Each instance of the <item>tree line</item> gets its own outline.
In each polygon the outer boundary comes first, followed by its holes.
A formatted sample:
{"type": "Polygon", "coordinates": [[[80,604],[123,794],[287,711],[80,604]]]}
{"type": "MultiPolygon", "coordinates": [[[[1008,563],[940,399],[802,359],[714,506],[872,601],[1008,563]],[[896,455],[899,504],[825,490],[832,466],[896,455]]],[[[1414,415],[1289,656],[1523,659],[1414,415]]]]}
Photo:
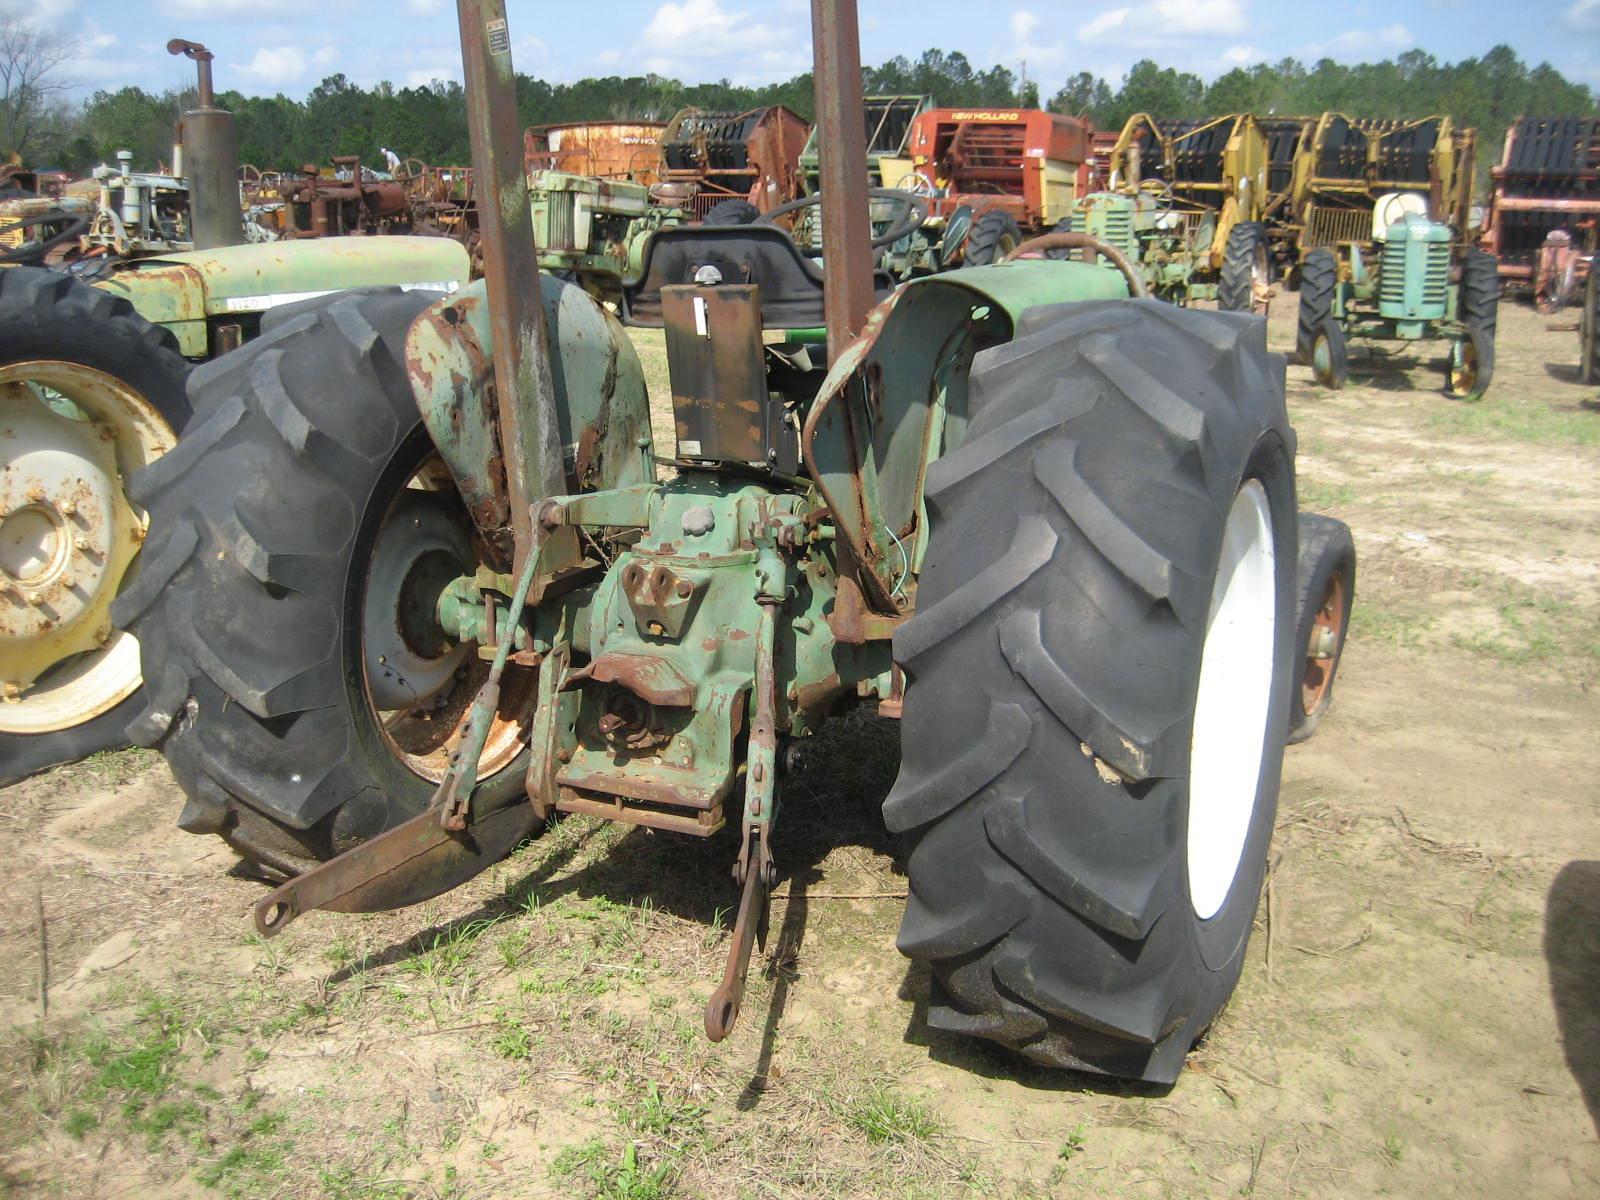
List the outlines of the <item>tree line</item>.
{"type": "MultiPolygon", "coordinates": [[[[1052,110],[1087,117],[1099,128],[1118,128],[1133,112],[1147,111],[1159,117],[1199,117],[1237,111],[1296,114],[1338,110],[1362,117],[1414,118],[1442,112],[1480,132],[1480,171],[1497,160],[1505,126],[1519,115],[1584,115],[1600,113],[1600,96],[1544,63],[1530,66],[1501,44],[1480,57],[1445,63],[1418,49],[1381,62],[1347,65],[1324,59],[1308,66],[1292,58],[1233,69],[1212,81],[1144,59],[1133,66],[1115,88],[1091,72],[1077,73],[1044,105],[1052,110]]],[[[421,87],[359,86],[340,74],[326,78],[301,99],[222,93],[219,102],[237,115],[241,161],[266,169],[289,170],[353,153],[378,164],[382,146],[438,166],[470,161],[462,86],[446,80],[421,87]]],[[[813,114],[812,77],[809,73],[763,87],[736,86],[728,81],[690,84],[656,75],[592,78],[565,84],[518,76],[518,113],[524,126],[590,119],[665,119],[684,106],[730,111],[782,103],[809,119],[813,114]]],[[[131,86],[95,93],[74,107],[59,102],[30,125],[30,145],[0,145],[0,161],[16,150],[35,165],[82,171],[128,148],[141,169],[170,161],[173,125],[194,94],[177,90],[157,93],[131,86]]],[[[914,59],[902,56],[863,71],[868,94],[929,94],[949,106],[1038,105],[1038,89],[1005,66],[977,68],[963,53],[929,50],[914,59]]]]}

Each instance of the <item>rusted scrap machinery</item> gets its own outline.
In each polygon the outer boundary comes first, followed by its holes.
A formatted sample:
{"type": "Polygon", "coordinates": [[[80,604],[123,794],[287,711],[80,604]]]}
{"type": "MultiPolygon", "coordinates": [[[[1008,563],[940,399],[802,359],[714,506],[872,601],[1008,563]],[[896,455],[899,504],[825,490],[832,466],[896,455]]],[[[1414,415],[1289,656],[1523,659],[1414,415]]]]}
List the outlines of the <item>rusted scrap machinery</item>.
{"type": "Polygon", "coordinates": [[[1091,127],[1082,119],[1038,110],[933,108],[915,117],[909,146],[919,181],[911,181],[919,193],[930,196],[928,226],[937,232],[936,255],[920,265],[936,268],[987,265],[1001,261],[1027,236],[1048,231],[1067,218],[1076,200],[1088,189],[1091,127]]]}
{"type": "Polygon", "coordinates": [[[142,177],[123,166],[101,174],[95,186],[111,193],[97,210],[116,219],[78,267],[93,269],[81,278],[25,265],[0,267],[0,522],[0,781],[126,742],[129,721],[146,709],[137,644],[109,620],[112,600],[135,586],[150,517],[128,480],[170,450],[193,412],[185,389],[191,365],[224,353],[270,329],[283,306],[355,286],[396,285],[437,295],[467,282],[467,253],[441,238],[342,238],[244,245],[231,120],[212,100],[209,52],[192,42],[174,41],[172,49],[200,63],[199,104],[183,117],[183,177],[142,177]],[[180,183],[185,200],[180,224],[164,206],[180,183]]]}
{"type": "MultiPolygon", "coordinates": [[[[1034,110],[980,110],[938,109],[924,96],[867,97],[862,111],[870,218],[868,251],[884,281],[902,281],[941,270],[997,263],[1029,234],[1041,232],[1063,218],[1086,181],[1087,125],[1078,119],[1034,110]]],[[[820,148],[826,131],[819,123],[801,158],[807,194],[764,213],[726,214],[753,224],[785,223],[806,255],[821,258],[825,242],[820,148]]]]}
{"type": "Polygon", "coordinates": [[[1482,245],[1498,260],[1500,279],[1508,285],[1532,290],[1536,304],[1548,311],[1576,299],[1593,257],[1600,248],[1600,117],[1521,118],[1508,128],[1501,162],[1491,170],[1493,183],[1482,245]]]}
{"type": "Polygon", "coordinates": [[[698,219],[720,222],[748,219],[749,208],[763,214],[798,197],[802,191],[799,157],[811,130],[807,122],[784,106],[770,106],[737,113],[685,109],[674,115],[660,135],[661,171],[653,192],[662,203],[688,209],[698,219]]]}
{"type": "Polygon", "coordinates": [[[1340,388],[1348,377],[1348,341],[1354,336],[1373,342],[1449,341],[1444,390],[1454,397],[1477,399],[1489,387],[1493,372],[1499,281],[1493,257],[1470,244],[1470,205],[1475,147],[1475,131],[1456,129],[1447,116],[1400,122],[1361,121],[1331,111],[1319,118],[1296,165],[1287,220],[1301,254],[1297,352],[1324,386],[1340,388]]]}
{"type": "Polygon", "coordinates": [[[665,330],[676,445],[655,445],[642,366],[622,325],[581,290],[536,271],[503,0],[458,0],[474,157],[481,194],[517,200],[482,204],[486,278],[447,298],[388,290],[316,301],[194,381],[197,420],[136,488],[152,524],[140,574],[115,601],[116,620],[137,635],[150,682],[137,736],[163,750],[188,798],[180,821],[286,879],[257,905],[258,928],[274,936],[310,910],[365,911],[416,903],[482,871],[560,812],[720,839],[740,892],[724,975],[705,1008],[711,1038],[730,1033],[784,854],[778,818],[794,747],[832,714],[863,705],[901,723],[902,763],[883,818],[905,841],[910,893],[898,945],[930,969],[929,1023],[1002,1043],[1041,1063],[1169,1082],[1237,982],[1264,875],[1290,713],[1302,724],[1310,658],[1330,669],[1338,652],[1320,594],[1297,610],[1297,517],[1283,369],[1257,316],[1181,310],[1143,297],[1139,275],[1029,257],[917,279],[875,300],[854,0],[819,0],[813,8],[825,270],[777,226],[680,225],[655,232],[624,310],[632,322],[665,330]],[[790,337],[823,325],[828,346],[790,337]]]}
{"type": "Polygon", "coordinates": [[[1115,247],[1153,295],[1180,304],[1213,299],[1226,311],[1265,311],[1270,298],[1271,277],[1267,233],[1262,221],[1267,189],[1267,143],[1254,117],[1242,113],[1205,120],[1159,120],[1140,112],[1129,119],[1108,156],[1104,187],[1073,204],[1068,228],[1076,234],[1095,237],[1115,247]]]}

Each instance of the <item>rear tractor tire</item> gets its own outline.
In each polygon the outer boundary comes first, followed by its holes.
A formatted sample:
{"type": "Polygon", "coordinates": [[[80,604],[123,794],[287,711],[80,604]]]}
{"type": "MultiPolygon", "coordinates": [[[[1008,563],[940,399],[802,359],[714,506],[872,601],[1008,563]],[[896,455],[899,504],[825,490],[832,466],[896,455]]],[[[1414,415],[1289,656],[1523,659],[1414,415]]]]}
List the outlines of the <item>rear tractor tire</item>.
{"type": "Polygon", "coordinates": [[[910,894],[897,944],[931,970],[930,1026],[991,1039],[1042,1064],[1169,1084],[1236,985],[1264,877],[1298,658],[1294,644],[1296,540],[1292,454],[1281,357],[1267,353],[1264,321],[1140,300],[1055,306],[1020,327],[1016,339],[975,359],[966,440],[928,470],[929,546],[914,618],[895,635],[896,658],[907,672],[900,775],[883,808],[888,827],[907,838],[910,894]]]}
{"type": "Polygon", "coordinates": [[[1337,260],[1330,250],[1316,249],[1308,253],[1301,265],[1298,297],[1296,350],[1298,361],[1310,366],[1316,337],[1327,321],[1333,318],[1333,304],[1338,272],[1337,260]]]}
{"type": "Polygon", "coordinates": [[[1318,514],[1300,513],[1299,526],[1297,625],[1295,643],[1304,655],[1300,682],[1291,697],[1288,741],[1293,745],[1310,739],[1332,702],[1334,685],[1348,632],[1356,584],[1356,551],[1350,529],[1344,522],[1318,514]]]}
{"type": "Polygon", "coordinates": [[[1003,210],[991,209],[975,219],[963,247],[962,265],[969,267],[985,266],[1000,262],[1022,243],[1022,235],[1016,220],[1003,210]]]}
{"type": "Polygon", "coordinates": [[[1221,311],[1256,313],[1263,316],[1267,315],[1270,304],[1272,278],[1268,239],[1265,226],[1258,222],[1244,222],[1234,226],[1227,241],[1218,289],[1218,306],[1221,311]]]}
{"type": "MultiPolygon", "coordinates": [[[[432,616],[440,588],[477,565],[470,519],[420,420],[404,365],[404,334],[434,295],[375,289],[342,295],[276,323],[261,338],[195,371],[190,389],[201,416],[171,454],[137,477],[134,494],[150,509],[153,530],[140,579],[117,601],[116,619],[138,635],[149,674],[147,708],[132,730],[140,744],[160,747],[188,798],[178,824],[189,832],[220,835],[239,855],[272,874],[295,874],[423,810],[461,737],[464,715],[487,667],[468,645],[451,642],[432,616]]],[[[532,696],[532,669],[509,668],[484,760],[482,800],[520,794],[526,753],[518,727],[532,696]]]]}
{"type": "Polygon", "coordinates": [[[0,784],[128,742],[127,727],[141,710],[139,649],[133,638],[113,629],[110,609],[117,594],[137,573],[148,520],[126,491],[129,476],[171,449],[191,413],[184,387],[190,368],[169,332],[142,319],[126,300],[58,273],[18,265],[0,270],[0,424],[6,432],[0,475],[0,765],[0,784]]]}

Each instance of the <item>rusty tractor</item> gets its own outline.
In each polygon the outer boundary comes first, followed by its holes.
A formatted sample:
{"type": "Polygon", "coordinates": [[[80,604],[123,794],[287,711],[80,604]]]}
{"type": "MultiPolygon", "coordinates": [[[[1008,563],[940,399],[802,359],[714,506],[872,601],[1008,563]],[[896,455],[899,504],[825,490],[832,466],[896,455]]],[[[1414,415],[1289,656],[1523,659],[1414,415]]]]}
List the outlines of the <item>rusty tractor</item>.
{"type": "Polygon", "coordinates": [[[150,679],[138,740],[162,749],[187,797],[181,827],[220,838],[280,883],[255,908],[261,934],[277,937],[315,908],[357,913],[421,902],[481,872],[562,813],[714,839],[732,861],[737,917],[703,1023],[714,1040],[732,1030],[784,856],[780,819],[793,749],[833,714],[862,706],[900,724],[901,765],[882,817],[904,840],[910,891],[898,946],[929,969],[928,1023],[1001,1043],[1040,1063],[1170,1083],[1238,980],[1268,858],[1284,746],[1310,640],[1297,646],[1297,509],[1283,367],[1256,315],[1182,310],[1146,297],[1140,275],[1029,257],[925,277],[875,296],[854,0],[817,0],[813,36],[827,271],[820,272],[780,226],[681,225],[654,233],[623,310],[631,324],[664,330],[676,442],[655,443],[642,367],[622,324],[583,291],[536,270],[504,0],[458,0],[474,161],[482,196],[486,277],[446,298],[382,289],[313,302],[194,380],[197,419],[136,489],[152,518],[143,571],[115,602],[116,620],[136,634],[150,679]],[[788,336],[822,326],[826,343],[788,336]]]}
{"type": "Polygon", "coordinates": [[[1078,237],[1093,237],[1116,248],[1120,258],[1111,268],[1137,271],[1152,294],[1178,305],[1214,299],[1223,310],[1265,312],[1271,296],[1270,248],[1262,218],[1266,192],[1266,141],[1253,116],[1237,114],[1205,121],[1159,120],[1140,112],[1129,119],[1110,153],[1106,188],[1081,197],[1063,228],[1078,237]]]}
{"type": "Polygon", "coordinates": [[[98,211],[115,220],[97,254],[72,263],[73,275],[22,264],[0,268],[0,412],[6,432],[0,472],[0,781],[127,742],[128,722],[145,708],[137,645],[110,621],[111,602],[134,586],[150,516],[127,481],[170,449],[193,412],[185,389],[191,369],[268,331],[287,307],[347,288],[388,284],[435,296],[467,282],[468,262],[462,247],[440,238],[338,238],[245,245],[230,115],[213,105],[208,50],[181,40],[172,46],[200,63],[200,105],[185,115],[182,226],[168,230],[163,202],[171,176],[145,180],[123,169],[98,181],[114,194],[98,211]]]}
{"type": "Polygon", "coordinates": [[[1290,218],[1301,251],[1297,352],[1323,386],[1337,389],[1349,378],[1348,339],[1408,343],[1440,338],[1449,342],[1444,391],[1454,398],[1479,399],[1492,381],[1499,284],[1494,257],[1470,244],[1470,205],[1475,143],[1474,130],[1456,130],[1447,116],[1400,122],[1359,121],[1331,112],[1322,115],[1300,157],[1290,218]]]}
{"type": "Polygon", "coordinates": [[[1536,305],[1547,313],[1578,299],[1593,255],[1600,249],[1600,119],[1591,117],[1521,118],[1507,129],[1502,161],[1491,170],[1493,184],[1482,246],[1497,259],[1502,284],[1531,292],[1536,305]]]}
{"type": "Polygon", "coordinates": [[[688,209],[696,219],[713,224],[745,223],[802,195],[802,179],[799,156],[810,134],[810,125],[786,107],[775,105],[739,113],[684,109],[674,115],[660,135],[661,167],[651,193],[666,206],[688,209]]]}

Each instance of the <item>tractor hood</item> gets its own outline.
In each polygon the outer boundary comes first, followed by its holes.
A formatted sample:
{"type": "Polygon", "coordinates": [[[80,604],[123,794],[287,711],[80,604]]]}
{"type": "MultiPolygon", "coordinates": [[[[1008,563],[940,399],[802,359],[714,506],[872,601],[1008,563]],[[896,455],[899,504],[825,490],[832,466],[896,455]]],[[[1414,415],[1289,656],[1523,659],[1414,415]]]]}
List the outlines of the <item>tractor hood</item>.
{"type": "Polygon", "coordinates": [[[451,292],[464,285],[469,277],[469,257],[460,243],[437,237],[387,236],[314,239],[227,247],[170,254],[129,263],[95,286],[130,300],[141,315],[173,332],[185,357],[202,358],[209,355],[208,321],[238,318],[243,323],[269,309],[337,291],[363,287],[393,285],[451,292]]]}

